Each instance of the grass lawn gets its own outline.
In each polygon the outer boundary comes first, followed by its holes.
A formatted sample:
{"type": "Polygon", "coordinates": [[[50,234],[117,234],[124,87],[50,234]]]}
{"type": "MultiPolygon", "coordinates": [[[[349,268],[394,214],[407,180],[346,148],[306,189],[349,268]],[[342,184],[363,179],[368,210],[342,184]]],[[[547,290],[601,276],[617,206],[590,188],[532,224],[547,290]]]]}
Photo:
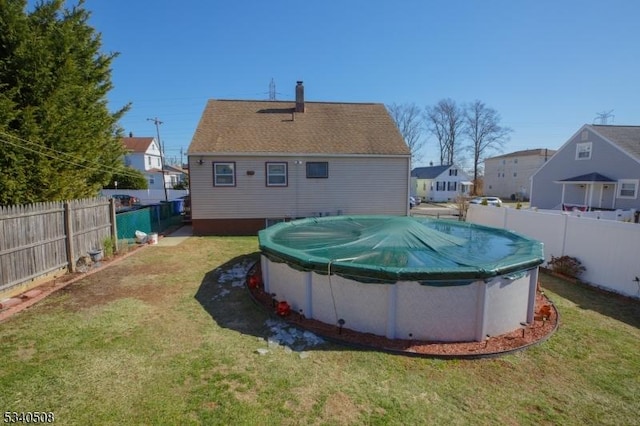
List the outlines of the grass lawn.
{"type": "Polygon", "coordinates": [[[36,305],[0,323],[0,416],[6,411],[52,411],[58,424],[224,424],[378,424],[382,425],[435,424],[575,424],[637,425],[640,402],[640,303],[593,290],[541,274],[542,286],[560,310],[561,327],[547,342],[514,355],[475,361],[420,359],[349,348],[326,343],[295,351],[267,344],[269,316],[252,303],[237,277],[217,269],[239,256],[257,251],[257,238],[192,238],[176,247],[146,247],[131,256],[56,293],[36,305]]]}

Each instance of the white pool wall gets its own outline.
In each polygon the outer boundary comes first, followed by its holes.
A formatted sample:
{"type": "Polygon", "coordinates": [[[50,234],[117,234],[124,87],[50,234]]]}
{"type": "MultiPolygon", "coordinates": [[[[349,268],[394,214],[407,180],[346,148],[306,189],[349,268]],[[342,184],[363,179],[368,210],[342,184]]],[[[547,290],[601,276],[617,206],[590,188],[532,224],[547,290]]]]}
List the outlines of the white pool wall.
{"type": "Polygon", "coordinates": [[[450,342],[481,341],[487,336],[496,336],[519,328],[521,322],[531,322],[533,318],[537,277],[537,268],[527,270],[523,276],[516,279],[496,277],[487,281],[479,280],[467,285],[457,286],[432,286],[406,281],[389,284],[362,283],[335,275],[331,276],[297,270],[284,263],[273,262],[263,255],[261,259],[262,273],[266,292],[274,294],[278,301],[286,300],[295,312],[301,312],[308,318],[312,318],[328,324],[337,324],[339,319],[345,320],[344,327],[361,332],[370,333],[394,339],[411,339],[450,342]]]}

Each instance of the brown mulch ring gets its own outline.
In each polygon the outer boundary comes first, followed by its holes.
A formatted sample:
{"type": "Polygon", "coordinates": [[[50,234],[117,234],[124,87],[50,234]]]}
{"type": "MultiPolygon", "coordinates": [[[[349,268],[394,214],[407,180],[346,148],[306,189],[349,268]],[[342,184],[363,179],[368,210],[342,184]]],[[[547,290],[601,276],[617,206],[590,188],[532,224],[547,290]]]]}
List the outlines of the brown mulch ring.
{"type": "MultiPolygon", "coordinates": [[[[481,342],[436,342],[400,339],[391,339],[369,333],[364,333],[345,328],[340,329],[337,325],[329,324],[306,318],[297,313],[293,312],[281,318],[291,325],[310,331],[330,341],[351,346],[383,351],[410,356],[417,356],[437,358],[479,358],[496,356],[515,352],[544,341],[554,333],[559,324],[559,316],[554,304],[545,296],[544,292],[538,291],[536,296],[535,317],[534,323],[499,336],[492,336],[481,342]]],[[[276,310],[273,299],[259,287],[247,286],[253,300],[259,305],[276,316],[276,310]]]]}

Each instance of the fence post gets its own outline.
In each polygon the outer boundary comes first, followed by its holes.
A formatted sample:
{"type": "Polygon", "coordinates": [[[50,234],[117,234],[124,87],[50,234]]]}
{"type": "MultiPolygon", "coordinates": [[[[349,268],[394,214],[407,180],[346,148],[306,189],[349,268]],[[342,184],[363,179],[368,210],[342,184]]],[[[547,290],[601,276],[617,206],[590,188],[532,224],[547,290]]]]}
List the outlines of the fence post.
{"type": "Polygon", "coordinates": [[[115,251],[118,252],[118,246],[117,225],[116,216],[115,199],[110,197],[109,202],[109,208],[110,226],[111,236],[114,246],[115,251]]]}
{"type": "Polygon", "coordinates": [[[76,271],[76,267],[74,250],[73,243],[73,235],[71,211],[70,203],[67,200],[64,204],[64,226],[66,238],[66,252],[68,264],[68,270],[72,273],[76,271]]]}

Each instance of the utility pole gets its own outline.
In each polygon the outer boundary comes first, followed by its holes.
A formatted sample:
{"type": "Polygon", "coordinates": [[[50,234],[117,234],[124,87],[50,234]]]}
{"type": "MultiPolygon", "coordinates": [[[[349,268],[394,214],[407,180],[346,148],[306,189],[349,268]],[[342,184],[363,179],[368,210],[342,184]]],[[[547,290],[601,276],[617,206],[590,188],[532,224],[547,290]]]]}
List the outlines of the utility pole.
{"type": "Polygon", "coordinates": [[[155,124],[160,151],[161,161],[162,179],[165,198],[165,202],[168,202],[168,194],[166,185],[165,170],[165,165],[164,150],[163,145],[160,138],[159,125],[164,123],[156,117],[154,118],[147,118],[147,121],[151,121],[155,124]]]}

